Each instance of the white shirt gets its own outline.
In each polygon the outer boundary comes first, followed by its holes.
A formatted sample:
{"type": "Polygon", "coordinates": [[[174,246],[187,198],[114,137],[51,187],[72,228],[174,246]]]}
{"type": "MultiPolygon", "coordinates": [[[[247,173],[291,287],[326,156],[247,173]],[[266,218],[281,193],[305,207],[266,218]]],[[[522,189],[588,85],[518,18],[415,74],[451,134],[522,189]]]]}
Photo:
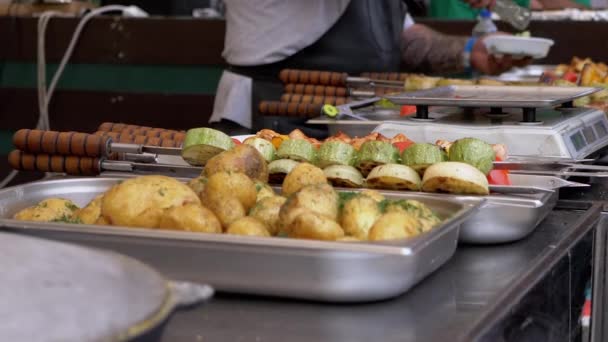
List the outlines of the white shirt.
{"type": "MultiPolygon", "coordinates": [[[[344,12],[351,0],[226,0],[226,35],[223,56],[230,65],[251,66],[273,63],[286,59],[315,42],[332,27],[344,12]]],[[[251,97],[252,79],[229,71],[224,71],[217,89],[212,116],[209,122],[217,122],[223,119],[228,119],[248,128],[252,127],[251,116],[251,97]]],[[[412,18],[407,14],[404,24],[404,29],[414,24],[412,18]]]]}
{"type": "Polygon", "coordinates": [[[225,0],[226,6],[226,26],[225,47],[222,55],[230,65],[249,66],[273,63],[283,60],[315,42],[332,27],[345,11],[351,0],[225,0]]]}

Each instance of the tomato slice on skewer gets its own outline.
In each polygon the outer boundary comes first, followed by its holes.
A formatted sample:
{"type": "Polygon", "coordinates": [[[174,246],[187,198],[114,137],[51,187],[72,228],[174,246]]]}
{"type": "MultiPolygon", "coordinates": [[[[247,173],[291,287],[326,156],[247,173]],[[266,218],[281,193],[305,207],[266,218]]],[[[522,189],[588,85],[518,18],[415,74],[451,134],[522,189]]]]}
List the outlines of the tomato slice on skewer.
{"type": "Polygon", "coordinates": [[[414,142],[410,140],[406,141],[397,142],[393,143],[393,147],[394,145],[399,151],[401,153],[406,149],[412,145],[414,144],[414,142]]]}
{"type": "Polygon", "coordinates": [[[415,114],[417,111],[417,110],[416,106],[412,105],[402,105],[400,109],[400,116],[407,116],[415,114]]]}
{"type": "MultiPolygon", "coordinates": [[[[500,170],[494,169],[490,171],[491,172],[487,175],[488,183],[491,185],[511,185],[511,182],[509,176],[509,171],[507,170],[500,170]]],[[[498,161],[502,161],[501,157],[497,157],[496,160],[498,161]]]]}

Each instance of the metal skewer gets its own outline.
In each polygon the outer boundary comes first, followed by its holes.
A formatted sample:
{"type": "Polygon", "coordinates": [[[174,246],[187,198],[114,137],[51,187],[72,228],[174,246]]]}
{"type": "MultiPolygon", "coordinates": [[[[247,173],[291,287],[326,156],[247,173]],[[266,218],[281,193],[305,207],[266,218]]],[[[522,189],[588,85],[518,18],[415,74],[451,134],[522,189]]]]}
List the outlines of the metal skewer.
{"type": "Polygon", "coordinates": [[[587,177],[604,178],[608,177],[608,172],[588,172],[566,171],[561,171],[539,170],[515,170],[510,172],[514,174],[535,175],[546,175],[564,177],[587,177]]]}
{"type": "Polygon", "coordinates": [[[175,177],[192,178],[199,176],[202,171],[201,167],[152,163],[142,163],[127,161],[114,161],[103,158],[41,154],[35,155],[16,150],[10,153],[8,158],[9,164],[13,169],[24,171],[34,171],[64,173],[76,176],[94,176],[106,171],[113,171],[146,174],[163,174],[175,177]]]}
{"type": "MultiPolygon", "coordinates": [[[[49,155],[45,154],[35,155],[27,154],[21,151],[15,151],[9,153],[9,163],[11,167],[18,170],[27,171],[55,172],[78,176],[90,176],[99,175],[104,172],[118,172],[140,174],[162,174],[180,178],[193,178],[199,176],[203,169],[198,167],[183,165],[148,163],[142,163],[126,161],[114,161],[98,158],[75,156],[49,155]]],[[[554,192],[554,189],[546,188],[535,186],[496,186],[492,185],[489,189],[493,192],[508,194],[534,194],[539,193],[554,192]]],[[[586,186],[585,184],[562,181],[564,183],[556,184],[556,188],[566,186],[586,186]]]]}
{"type": "Polygon", "coordinates": [[[511,170],[515,171],[516,170],[550,171],[552,170],[561,171],[564,169],[579,170],[602,171],[608,172],[608,166],[581,164],[577,163],[561,162],[530,161],[494,161],[494,169],[511,170]]]}

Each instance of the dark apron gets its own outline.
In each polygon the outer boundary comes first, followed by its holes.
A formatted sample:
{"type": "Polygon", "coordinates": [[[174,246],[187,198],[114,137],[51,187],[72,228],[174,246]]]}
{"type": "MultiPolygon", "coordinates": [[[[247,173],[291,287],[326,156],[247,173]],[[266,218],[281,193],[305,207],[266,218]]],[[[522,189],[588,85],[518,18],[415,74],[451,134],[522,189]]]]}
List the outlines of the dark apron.
{"type": "Polygon", "coordinates": [[[283,117],[271,117],[258,115],[258,106],[261,101],[279,101],[284,87],[277,78],[281,69],[288,68],[327,70],[344,72],[354,75],[369,71],[384,72],[392,72],[399,71],[400,61],[400,44],[406,10],[402,0],[352,0],[343,14],[333,27],[316,42],[283,61],[271,64],[252,67],[229,66],[230,71],[251,77],[253,81],[252,90],[252,99],[253,131],[255,132],[263,128],[269,128],[278,132],[287,133],[296,128],[303,130],[309,136],[323,138],[327,136],[327,127],[316,125],[305,125],[306,119],[298,119],[283,117]]]}

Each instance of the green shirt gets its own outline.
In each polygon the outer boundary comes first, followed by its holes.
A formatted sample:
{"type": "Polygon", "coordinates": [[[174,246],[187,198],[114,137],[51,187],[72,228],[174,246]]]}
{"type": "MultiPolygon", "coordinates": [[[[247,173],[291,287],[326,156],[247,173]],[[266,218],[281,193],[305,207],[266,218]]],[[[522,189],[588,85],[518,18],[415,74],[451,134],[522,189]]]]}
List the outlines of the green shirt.
{"type": "MultiPolygon", "coordinates": [[[[467,4],[459,0],[431,0],[429,10],[430,17],[442,19],[476,19],[479,11],[473,9],[467,4]]],[[[529,7],[530,0],[513,0],[522,7],[529,7]]],[[[575,0],[576,2],[590,7],[590,0],[575,0]]]]}
{"type": "MultiPolygon", "coordinates": [[[[467,4],[459,0],[431,0],[429,10],[431,17],[442,19],[476,19],[479,11],[472,8],[467,4]]],[[[517,4],[523,7],[529,7],[530,0],[514,0],[517,4]]]]}

